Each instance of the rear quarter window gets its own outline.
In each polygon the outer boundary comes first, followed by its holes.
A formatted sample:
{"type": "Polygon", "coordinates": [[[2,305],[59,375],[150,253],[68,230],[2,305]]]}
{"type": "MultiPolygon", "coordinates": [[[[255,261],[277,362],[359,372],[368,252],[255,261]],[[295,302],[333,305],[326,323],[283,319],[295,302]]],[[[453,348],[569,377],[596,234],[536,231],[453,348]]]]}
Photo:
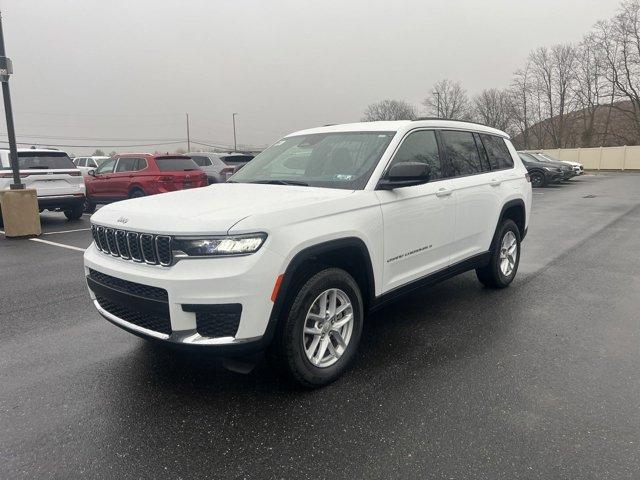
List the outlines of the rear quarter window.
{"type": "Polygon", "coordinates": [[[481,139],[487,153],[490,166],[492,170],[506,169],[514,167],[513,159],[503,138],[492,135],[480,134],[481,139]]]}

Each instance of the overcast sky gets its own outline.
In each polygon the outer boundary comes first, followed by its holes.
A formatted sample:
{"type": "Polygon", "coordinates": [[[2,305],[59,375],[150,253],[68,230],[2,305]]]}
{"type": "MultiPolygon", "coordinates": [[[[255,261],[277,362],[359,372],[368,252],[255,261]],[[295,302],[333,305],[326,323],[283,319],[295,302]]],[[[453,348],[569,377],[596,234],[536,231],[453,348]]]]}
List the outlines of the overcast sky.
{"type": "MultiPolygon", "coordinates": [[[[192,138],[206,143],[233,144],[232,113],[237,112],[238,144],[265,145],[292,131],[325,124],[358,121],[367,104],[386,98],[403,99],[417,105],[427,96],[433,83],[445,77],[461,82],[471,95],[485,88],[508,86],[513,72],[522,65],[529,51],[539,46],[578,41],[596,21],[613,16],[619,0],[321,0],[0,0],[7,53],[15,65],[11,85],[18,141],[35,141],[26,135],[36,135],[49,144],[102,145],[106,151],[153,151],[156,147],[113,147],[109,144],[148,143],[186,139],[185,112],[190,113],[192,138]]],[[[69,153],[91,153],[94,148],[68,148],[69,153]]],[[[160,150],[172,150],[183,145],[157,146],[160,150]]],[[[1,128],[4,142],[6,127],[3,114],[1,128]]]]}

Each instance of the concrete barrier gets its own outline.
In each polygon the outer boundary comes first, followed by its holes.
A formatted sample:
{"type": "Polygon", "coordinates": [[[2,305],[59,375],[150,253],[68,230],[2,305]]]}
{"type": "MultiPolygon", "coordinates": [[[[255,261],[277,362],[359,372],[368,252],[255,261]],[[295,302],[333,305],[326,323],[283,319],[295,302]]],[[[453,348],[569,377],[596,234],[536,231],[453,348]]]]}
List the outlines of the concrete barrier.
{"type": "Polygon", "coordinates": [[[527,150],[527,152],[541,152],[557,159],[582,163],[585,169],[592,170],[640,170],[640,146],[621,146],[617,147],[575,148],[559,149],[527,150]]]}

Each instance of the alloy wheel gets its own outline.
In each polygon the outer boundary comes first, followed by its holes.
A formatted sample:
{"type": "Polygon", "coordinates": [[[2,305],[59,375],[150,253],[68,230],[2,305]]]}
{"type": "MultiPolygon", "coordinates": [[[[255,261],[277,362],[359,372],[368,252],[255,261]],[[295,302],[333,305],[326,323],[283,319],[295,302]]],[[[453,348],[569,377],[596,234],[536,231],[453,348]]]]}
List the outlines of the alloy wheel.
{"type": "Polygon", "coordinates": [[[354,315],[352,303],[346,293],[340,289],[332,288],[324,291],[316,298],[309,309],[305,319],[303,334],[303,346],[307,359],[316,367],[325,368],[335,364],[346,351],[352,336],[354,324],[354,315]]]}
{"type": "Polygon", "coordinates": [[[510,230],[504,234],[501,244],[500,253],[500,270],[505,277],[509,277],[514,271],[518,255],[517,240],[515,234],[510,230]]]}

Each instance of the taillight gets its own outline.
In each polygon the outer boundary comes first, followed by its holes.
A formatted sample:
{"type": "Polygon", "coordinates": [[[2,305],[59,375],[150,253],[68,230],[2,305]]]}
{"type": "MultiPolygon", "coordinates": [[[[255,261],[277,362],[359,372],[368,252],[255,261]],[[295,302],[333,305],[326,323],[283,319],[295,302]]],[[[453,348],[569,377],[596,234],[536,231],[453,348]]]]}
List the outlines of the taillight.
{"type": "Polygon", "coordinates": [[[528,182],[530,183],[531,182],[530,175],[528,172],[525,175],[525,177],[527,181],[528,182]]]}

